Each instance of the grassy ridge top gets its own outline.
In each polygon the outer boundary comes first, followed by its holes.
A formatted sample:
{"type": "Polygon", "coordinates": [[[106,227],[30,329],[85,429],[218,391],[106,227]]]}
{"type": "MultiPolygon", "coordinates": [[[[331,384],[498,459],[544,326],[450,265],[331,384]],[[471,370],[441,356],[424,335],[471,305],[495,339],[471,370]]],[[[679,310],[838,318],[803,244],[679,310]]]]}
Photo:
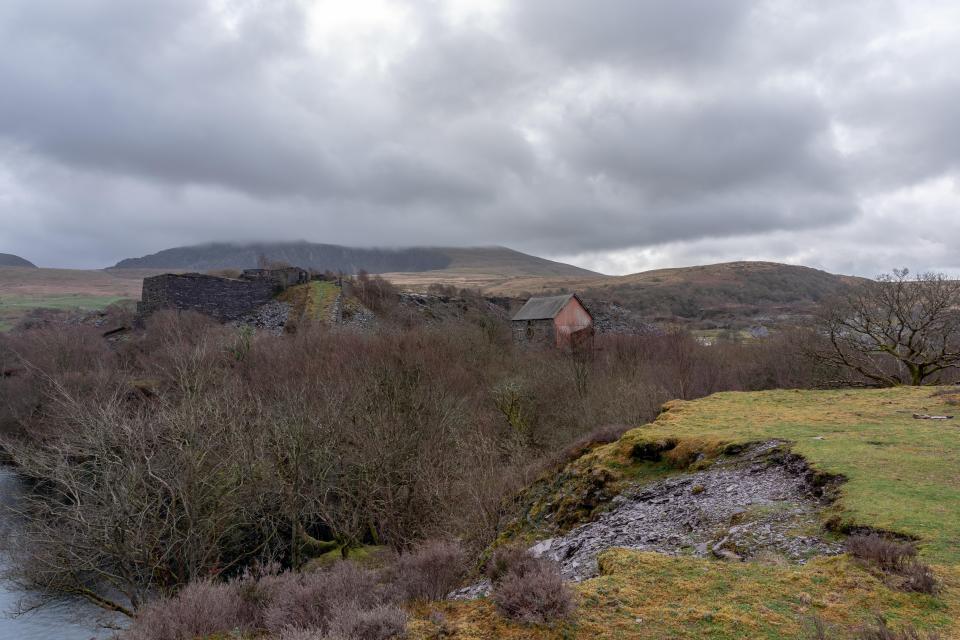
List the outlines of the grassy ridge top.
{"type": "MultiPolygon", "coordinates": [[[[894,590],[882,575],[847,556],[816,558],[802,566],[760,562],[732,562],[614,549],[600,555],[601,576],[576,585],[580,607],[574,620],[554,626],[522,626],[503,621],[489,601],[449,602],[439,607],[459,639],[502,638],[537,640],[581,638],[787,639],[810,638],[805,627],[813,615],[840,628],[829,637],[854,638],[852,630],[882,614],[895,629],[909,625],[939,632],[944,639],[960,637],[960,421],[914,420],[912,413],[951,414],[945,389],[902,388],[885,390],[730,392],[688,402],[672,402],[655,422],[627,432],[618,442],[597,447],[531,488],[531,495],[543,505],[578,490],[579,481],[605,473],[615,478],[614,486],[646,482],[686,467],[702,453],[707,461],[733,444],[782,439],[818,472],[845,476],[838,500],[827,514],[844,522],[917,536],[922,555],[933,565],[942,589],[935,596],[894,590]],[[632,456],[635,447],[669,440],[677,442],[660,463],[637,463],[632,456]]],[[[437,637],[424,611],[411,626],[413,639],[437,637]]],[[[536,519],[536,505],[524,517],[536,519]]]]}
{"type": "Polygon", "coordinates": [[[729,392],[690,402],[673,403],[654,423],[628,432],[621,441],[597,455],[620,456],[636,443],[667,438],[711,448],[721,443],[740,443],[777,438],[790,441],[792,450],[804,457],[815,470],[847,478],[833,512],[845,523],[893,531],[918,538],[922,553],[935,562],[960,563],[960,421],[914,420],[913,414],[951,414],[955,409],[944,402],[949,396],[937,395],[929,388],[898,388],[885,390],[729,392]]]}

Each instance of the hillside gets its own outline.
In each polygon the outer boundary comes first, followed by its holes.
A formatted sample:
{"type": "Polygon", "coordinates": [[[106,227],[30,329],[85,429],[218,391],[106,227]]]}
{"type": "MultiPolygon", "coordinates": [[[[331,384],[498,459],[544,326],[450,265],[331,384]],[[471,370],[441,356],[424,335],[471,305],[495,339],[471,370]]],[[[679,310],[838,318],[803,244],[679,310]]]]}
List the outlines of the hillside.
{"type": "MultiPolygon", "coordinates": [[[[813,312],[820,300],[841,291],[856,279],[805,267],[759,262],[743,262],[659,270],[623,276],[607,276],[504,248],[448,248],[383,251],[298,243],[268,254],[269,258],[298,264],[313,257],[313,265],[336,263],[319,261],[370,258],[365,266],[397,266],[387,260],[414,261],[422,258],[421,267],[444,264],[443,268],[422,271],[384,272],[384,277],[405,290],[424,291],[433,283],[480,290],[490,295],[523,298],[545,292],[576,291],[592,302],[614,303],[629,310],[637,321],[682,325],[706,333],[732,328],[789,323],[813,312]]],[[[9,326],[28,309],[39,307],[65,307],[99,308],[120,298],[139,298],[142,277],[170,271],[209,271],[238,260],[256,261],[257,249],[211,245],[172,250],[144,258],[121,261],[119,267],[106,270],[7,269],[0,273],[0,328],[9,326]],[[139,264],[156,266],[135,268],[139,264]]]]}
{"type": "Polygon", "coordinates": [[[0,267],[10,267],[37,268],[33,263],[19,256],[11,254],[0,253],[0,267]]]}
{"type": "Polygon", "coordinates": [[[725,327],[741,323],[775,323],[780,320],[789,320],[812,312],[821,301],[846,289],[855,279],[807,267],[764,262],[734,262],[712,265],[656,270],[585,284],[584,296],[613,300],[651,320],[677,320],[696,323],[706,328],[712,325],[725,327]]]}
{"type": "Polygon", "coordinates": [[[122,260],[114,267],[118,269],[138,268],[201,271],[229,268],[251,268],[257,266],[258,257],[262,255],[270,260],[322,271],[326,270],[353,273],[363,270],[373,273],[399,272],[486,273],[508,276],[572,276],[597,275],[589,271],[499,247],[481,248],[438,248],[422,247],[391,249],[346,247],[337,245],[297,242],[293,243],[263,243],[244,245],[221,243],[169,249],[147,256],[122,260]]]}
{"type": "MultiPolygon", "coordinates": [[[[580,607],[576,620],[556,627],[525,627],[505,622],[485,599],[445,604],[441,609],[455,638],[771,638],[810,638],[809,622],[815,616],[834,629],[827,638],[866,638],[852,631],[884,615],[894,629],[910,625],[954,639],[960,634],[960,475],[960,430],[950,422],[914,419],[913,414],[951,414],[958,400],[957,389],[904,388],[870,391],[779,391],[719,394],[691,402],[675,402],[653,423],[627,432],[619,441],[597,447],[531,486],[519,500],[524,509],[503,536],[533,543],[566,566],[586,548],[599,555],[598,575],[577,585],[580,607]],[[883,531],[916,541],[922,561],[930,565],[939,585],[932,595],[910,590],[899,576],[842,553],[845,535],[863,531],[883,531]],[[642,534],[632,545],[584,538],[605,520],[615,524],[606,533],[627,538],[635,531],[642,534]],[[722,521],[712,522],[710,514],[726,501],[733,505],[722,521]],[[629,514],[662,513],[665,517],[628,521],[629,514]],[[670,517],[678,519],[679,529],[658,533],[670,517]],[[691,546],[686,539],[702,534],[711,543],[691,546]],[[792,559],[798,549],[806,549],[806,558],[792,559]],[[792,493],[790,484],[809,488],[792,493]]],[[[428,619],[417,622],[413,638],[428,638],[433,630],[428,619]]]]}
{"type": "Polygon", "coordinates": [[[547,274],[537,275],[518,272],[496,274],[493,269],[450,267],[444,270],[419,273],[391,273],[384,276],[399,286],[422,289],[434,283],[481,289],[490,294],[523,297],[545,293],[576,291],[586,298],[614,302],[630,310],[648,322],[680,323],[698,329],[740,328],[754,324],[774,324],[791,321],[811,313],[820,301],[845,289],[857,279],[806,267],[764,262],[734,262],[711,265],[656,270],[621,276],[547,274]]]}

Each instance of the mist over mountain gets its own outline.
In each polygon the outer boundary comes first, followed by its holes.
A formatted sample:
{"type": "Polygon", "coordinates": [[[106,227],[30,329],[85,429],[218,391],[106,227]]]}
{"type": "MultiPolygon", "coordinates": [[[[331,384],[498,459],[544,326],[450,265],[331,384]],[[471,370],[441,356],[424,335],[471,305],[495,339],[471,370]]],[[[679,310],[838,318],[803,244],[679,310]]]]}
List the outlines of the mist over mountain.
{"type": "Polygon", "coordinates": [[[241,244],[219,243],[173,248],[142,257],[122,260],[114,266],[118,269],[162,269],[200,271],[233,268],[255,268],[261,256],[272,262],[282,262],[314,270],[353,273],[363,270],[372,273],[439,271],[450,268],[486,269],[520,275],[565,276],[585,276],[598,275],[591,271],[500,247],[464,248],[437,248],[423,247],[401,248],[361,248],[303,242],[241,244]]]}

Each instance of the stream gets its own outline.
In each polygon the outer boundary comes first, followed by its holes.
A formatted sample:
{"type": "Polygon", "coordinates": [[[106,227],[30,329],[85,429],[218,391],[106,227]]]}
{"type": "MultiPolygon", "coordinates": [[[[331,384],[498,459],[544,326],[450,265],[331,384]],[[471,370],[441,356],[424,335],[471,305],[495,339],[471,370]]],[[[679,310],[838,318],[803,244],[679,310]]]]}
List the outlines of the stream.
{"type": "MultiPolygon", "coordinates": [[[[92,604],[78,600],[54,604],[29,613],[14,617],[9,614],[16,610],[19,602],[31,595],[0,577],[0,640],[84,640],[109,638],[113,632],[97,626],[95,619],[104,613],[92,604]]],[[[20,482],[15,472],[0,465],[0,530],[8,523],[1,521],[9,516],[3,508],[15,501],[20,489],[20,482]]],[[[0,553],[0,575],[9,561],[0,553]]]]}

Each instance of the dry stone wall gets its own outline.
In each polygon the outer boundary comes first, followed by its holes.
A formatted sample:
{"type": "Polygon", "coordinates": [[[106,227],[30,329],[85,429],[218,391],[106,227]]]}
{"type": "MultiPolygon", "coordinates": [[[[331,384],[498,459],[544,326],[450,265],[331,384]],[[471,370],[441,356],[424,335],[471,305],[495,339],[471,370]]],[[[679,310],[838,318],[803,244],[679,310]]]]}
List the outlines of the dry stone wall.
{"type": "Polygon", "coordinates": [[[166,274],[147,278],[143,282],[142,298],[137,311],[144,316],[162,309],[170,309],[201,312],[223,322],[237,321],[273,299],[278,289],[277,281],[269,278],[254,280],[236,280],[200,274],[166,274]]]}
{"type": "Polygon", "coordinates": [[[553,345],[556,339],[554,324],[552,319],[543,319],[541,320],[516,320],[512,321],[512,331],[514,339],[518,344],[525,345],[553,345]]]}

